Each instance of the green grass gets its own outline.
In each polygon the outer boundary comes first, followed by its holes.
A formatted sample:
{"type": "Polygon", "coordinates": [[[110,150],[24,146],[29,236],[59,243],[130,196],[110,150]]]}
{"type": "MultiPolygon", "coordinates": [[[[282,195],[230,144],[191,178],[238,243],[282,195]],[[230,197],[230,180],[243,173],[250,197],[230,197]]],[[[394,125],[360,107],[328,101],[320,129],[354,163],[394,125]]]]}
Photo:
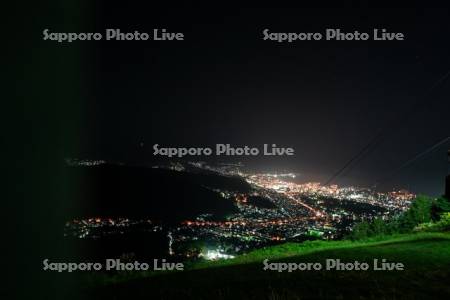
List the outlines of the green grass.
{"type": "Polygon", "coordinates": [[[195,269],[207,267],[217,267],[229,265],[243,264],[256,262],[260,262],[268,257],[272,260],[281,259],[285,259],[290,257],[304,255],[312,253],[317,253],[321,251],[342,249],[351,248],[378,246],[395,243],[396,244],[407,242],[433,240],[448,240],[450,243],[450,234],[438,232],[439,233],[420,233],[403,235],[383,236],[357,241],[344,240],[340,241],[324,241],[320,240],[312,241],[308,241],[301,243],[287,243],[275,246],[266,247],[256,250],[244,255],[239,256],[234,259],[217,261],[213,262],[209,261],[204,261],[194,264],[190,267],[195,269]]]}
{"type": "Polygon", "coordinates": [[[291,243],[259,249],[231,260],[212,262],[201,262],[188,265],[186,271],[174,273],[151,274],[147,277],[118,282],[88,289],[87,293],[99,298],[126,299],[179,299],[183,298],[202,299],[307,299],[315,298],[336,299],[418,299],[431,298],[435,299],[448,298],[450,294],[450,233],[418,233],[414,234],[392,236],[355,242],[347,241],[337,241],[333,242],[319,241],[307,242],[299,244],[291,243]],[[262,261],[267,258],[272,262],[319,262],[324,264],[327,258],[338,258],[344,262],[367,262],[372,266],[373,258],[386,259],[392,262],[402,262],[405,266],[405,271],[324,271],[299,271],[289,272],[263,271],[262,261]]]}

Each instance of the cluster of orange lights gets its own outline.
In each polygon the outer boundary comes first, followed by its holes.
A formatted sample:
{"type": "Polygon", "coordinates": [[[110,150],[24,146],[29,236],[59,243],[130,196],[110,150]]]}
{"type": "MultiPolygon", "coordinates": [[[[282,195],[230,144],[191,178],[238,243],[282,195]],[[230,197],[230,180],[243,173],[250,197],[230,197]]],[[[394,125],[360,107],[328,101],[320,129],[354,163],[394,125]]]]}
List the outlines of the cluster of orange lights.
{"type": "Polygon", "coordinates": [[[193,226],[227,226],[240,225],[244,226],[247,225],[247,222],[239,221],[227,221],[223,222],[211,221],[185,221],[181,222],[182,225],[193,226]]]}
{"type": "Polygon", "coordinates": [[[247,196],[242,194],[238,194],[236,197],[236,202],[242,204],[244,204],[248,202],[247,196]]]}
{"type": "MultiPolygon", "coordinates": [[[[251,222],[239,221],[227,221],[223,222],[215,221],[193,221],[187,220],[180,223],[183,225],[194,227],[215,226],[226,227],[226,226],[230,227],[235,225],[240,226],[245,226],[250,224],[263,226],[274,225],[282,225],[289,224],[296,221],[303,221],[311,219],[311,217],[296,217],[292,218],[283,219],[275,220],[255,220],[251,222]]],[[[312,218],[315,219],[315,217],[312,218]]]]}

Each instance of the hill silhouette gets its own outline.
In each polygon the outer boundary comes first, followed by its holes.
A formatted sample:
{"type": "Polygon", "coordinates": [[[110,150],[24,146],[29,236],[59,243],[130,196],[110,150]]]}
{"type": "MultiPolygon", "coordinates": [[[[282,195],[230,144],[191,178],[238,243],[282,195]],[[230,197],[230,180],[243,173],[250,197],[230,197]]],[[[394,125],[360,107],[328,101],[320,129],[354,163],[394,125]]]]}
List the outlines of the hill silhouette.
{"type": "Polygon", "coordinates": [[[222,218],[226,215],[235,212],[235,207],[230,199],[226,199],[211,189],[217,189],[240,192],[249,192],[250,186],[240,178],[223,176],[216,174],[192,173],[180,172],[163,169],[107,164],[92,166],[68,166],[68,181],[73,191],[77,191],[77,196],[81,209],[73,218],[83,218],[91,216],[142,218],[147,218],[170,223],[192,218],[199,214],[209,213],[218,218],[222,218]]]}

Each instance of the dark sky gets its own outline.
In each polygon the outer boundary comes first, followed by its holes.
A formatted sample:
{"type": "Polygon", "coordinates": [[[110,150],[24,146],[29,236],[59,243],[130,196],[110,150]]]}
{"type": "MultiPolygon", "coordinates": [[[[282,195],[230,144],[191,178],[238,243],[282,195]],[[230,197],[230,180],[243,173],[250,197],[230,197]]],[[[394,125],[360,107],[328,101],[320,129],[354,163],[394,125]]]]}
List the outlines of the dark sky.
{"type": "MultiPolygon", "coordinates": [[[[450,43],[449,8],[433,6],[371,7],[355,3],[339,7],[273,6],[229,7],[192,5],[161,7],[152,3],[148,7],[114,6],[108,2],[97,2],[95,7],[85,7],[82,15],[70,16],[80,22],[84,31],[103,32],[105,28],[119,28],[124,32],[130,31],[151,32],[155,28],[165,28],[169,31],[185,33],[185,41],[171,42],[143,41],[111,42],[113,41],[76,43],[82,53],[83,95],[81,110],[81,147],[69,155],[85,158],[97,158],[129,162],[146,163],[152,161],[152,145],[156,143],[169,146],[210,146],[217,143],[256,146],[269,143],[295,148],[296,156],[275,158],[260,157],[245,162],[257,168],[271,170],[288,170],[302,173],[302,179],[325,181],[368,143],[382,129],[384,133],[380,143],[344,176],[335,181],[340,184],[371,185],[408,160],[450,134],[449,115],[450,79],[443,82],[430,91],[431,87],[450,70],[450,43]],[[324,32],[326,28],[338,28],[346,32],[358,31],[371,33],[375,27],[405,33],[405,41],[302,41],[283,43],[262,40],[262,31],[266,28],[273,32],[324,32]]],[[[399,173],[384,185],[383,189],[406,187],[416,192],[441,194],[447,169],[446,152],[449,147],[448,143],[399,173]]],[[[66,29],[54,25],[51,30],[62,32],[66,29]]]]}

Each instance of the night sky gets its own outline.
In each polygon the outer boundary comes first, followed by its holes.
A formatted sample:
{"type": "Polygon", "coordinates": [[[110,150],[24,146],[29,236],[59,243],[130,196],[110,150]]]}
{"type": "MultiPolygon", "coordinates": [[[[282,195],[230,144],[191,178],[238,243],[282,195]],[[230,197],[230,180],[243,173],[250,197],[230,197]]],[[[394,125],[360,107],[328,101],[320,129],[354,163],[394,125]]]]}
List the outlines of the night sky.
{"type": "MultiPolygon", "coordinates": [[[[370,186],[416,155],[450,135],[449,110],[450,79],[440,81],[450,69],[449,8],[412,6],[375,8],[359,4],[331,8],[255,6],[243,8],[182,6],[160,7],[152,4],[147,7],[119,6],[98,2],[95,7],[87,7],[78,15],[69,15],[81,25],[78,31],[103,32],[107,28],[119,28],[124,32],[136,30],[151,33],[154,28],[165,28],[170,32],[184,32],[185,41],[106,41],[78,42],[62,46],[55,43],[51,47],[79,47],[82,84],[80,102],[80,135],[72,138],[79,140],[80,148],[68,151],[67,156],[145,164],[153,163],[152,146],[156,143],[168,146],[201,147],[222,143],[260,147],[265,143],[295,148],[295,157],[270,158],[261,156],[250,159],[234,158],[262,170],[286,170],[301,173],[300,180],[327,180],[382,130],[381,141],[348,172],[334,183],[370,186]],[[376,28],[405,33],[405,41],[300,41],[285,43],[263,40],[262,31],[267,28],[274,32],[324,32],[326,28],[338,28],[346,32],[358,31],[370,33],[376,28]]],[[[447,167],[447,143],[407,168],[401,170],[380,188],[386,190],[403,187],[419,193],[442,194],[447,167]]],[[[62,26],[47,24],[55,32],[71,31],[70,19],[62,26]]]]}

